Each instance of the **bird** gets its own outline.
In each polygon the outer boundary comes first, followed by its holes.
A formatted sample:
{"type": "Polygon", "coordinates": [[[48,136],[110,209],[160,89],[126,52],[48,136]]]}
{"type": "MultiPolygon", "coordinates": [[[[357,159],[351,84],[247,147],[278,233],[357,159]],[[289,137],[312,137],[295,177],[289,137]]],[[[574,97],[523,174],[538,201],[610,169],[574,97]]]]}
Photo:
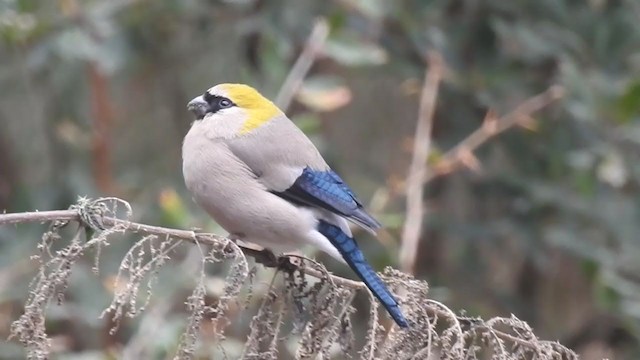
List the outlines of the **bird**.
{"type": "Polygon", "coordinates": [[[273,251],[292,251],[311,244],[349,266],[381,303],[398,326],[405,328],[410,326],[396,299],[366,260],[349,227],[348,220],[374,234],[382,225],[365,210],[362,203],[338,174],[331,169],[310,139],[273,103],[251,86],[243,84],[223,83],[212,87],[189,102],[186,108],[196,116],[182,143],[182,168],[185,184],[197,204],[228,232],[230,238],[257,244],[273,251]]]}

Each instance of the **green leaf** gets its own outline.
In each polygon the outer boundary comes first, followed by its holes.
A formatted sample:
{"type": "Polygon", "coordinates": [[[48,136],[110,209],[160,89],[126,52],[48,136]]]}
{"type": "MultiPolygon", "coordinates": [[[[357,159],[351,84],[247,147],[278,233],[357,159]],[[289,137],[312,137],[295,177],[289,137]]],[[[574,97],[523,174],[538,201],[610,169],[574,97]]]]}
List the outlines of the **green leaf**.
{"type": "Polygon", "coordinates": [[[621,123],[627,123],[634,117],[640,115],[640,80],[637,80],[628,85],[624,93],[619,99],[616,105],[616,111],[617,115],[616,120],[621,123]]]}
{"type": "Polygon", "coordinates": [[[585,259],[580,262],[580,265],[587,278],[591,280],[592,281],[596,278],[598,273],[600,270],[600,263],[592,259],[585,259]]]}
{"type": "Polygon", "coordinates": [[[614,310],[618,308],[620,303],[620,295],[612,288],[606,284],[598,283],[595,287],[595,297],[600,304],[605,308],[610,310],[614,310]]]}

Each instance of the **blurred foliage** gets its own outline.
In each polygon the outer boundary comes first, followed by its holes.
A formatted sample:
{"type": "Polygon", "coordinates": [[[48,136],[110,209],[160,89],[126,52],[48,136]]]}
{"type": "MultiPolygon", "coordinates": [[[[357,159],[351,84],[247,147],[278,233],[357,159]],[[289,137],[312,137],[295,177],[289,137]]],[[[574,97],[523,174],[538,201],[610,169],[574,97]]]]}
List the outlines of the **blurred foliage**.
{"type": "MultiPolygon", "coordinates": [[[[330,37],[288,113],[307,130],[330,161],[387,223],[389,232],[380,243],[361,234],[366,252],[377,267],[395,262],[404,206],[401,189],[408,165],[426,52],[440,51],[448,66],[436,113],[433,159],[479,126],[488,108],[503,114],[528,97],[557,82],[567,89],[567,99],[536,117],[535,131],[512,130],[480,148],[481,173],[460,172],[429,183],[418,276],[429,281],[446,304],[480,315],[516,315],[531,324],[539,336],[559,340],[590,359],[605,357],[634,359],[640,355],[640,160],[640,3],[634,0],[409,0],[401,1],[367,0],[302,1],[294,0],[111,0],[0,0],[0,209],[11,211],[66,208],[79,195],[113,194],[129,200],[145,223],[220,231],[191,201],[183,186],[180,171],[180,144],[191,120],[184,107],[187,101],[215,83],[230,81],[251,83],[273,99],[301,49],[316,17],[326,17],[331,27],[330,37]]],[[[74,272],[65,305],[51,308],[51,331],[60,358],[104,358],[128,341],[136,324],[110,338],[104,334],[110,325],[98,317],[113,290],[90,275],[88,259],[85,272],[74,272]]],[[[28,260],[43,229],[0,227],[0,336],[6,336],[11,319],[18,318],[35,265],[28,260]]],[[[176,341],[184,322],[182,303],[195,283],[189,252],[166,267],[159,290],[174,306],[165,312],[153,357],[161,358],[176,341]]],[[[115,242],[103,255],[100,279],[111,277],[129,245],[115,242]]],[[[11,342],[0,344],[0,358],[20,358],[20,348],[11,342]]],[[[242,325],[237,326],[228,343],[242,342],[242,325]]],[[[350,277],[348,269],[335,265],[335,272],[350,277]]],[[[239,315],[238,324],[247,324],[251,315],[239,315]]]]}

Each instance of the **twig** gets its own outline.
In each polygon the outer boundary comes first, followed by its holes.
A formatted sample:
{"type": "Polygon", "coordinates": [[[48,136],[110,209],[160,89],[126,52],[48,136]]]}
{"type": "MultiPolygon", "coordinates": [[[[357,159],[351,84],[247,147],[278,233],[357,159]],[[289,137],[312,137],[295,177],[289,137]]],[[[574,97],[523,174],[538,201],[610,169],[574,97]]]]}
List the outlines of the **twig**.
{"type": "Polygon", "coordinates": [[[0,215],[0,225],[7,225],[34,222],[40,222],[40,223],[59,220],[62,221],[78,220],[79,218],[77,211],[73,210],[55,210],[51,211],[47,211],[39,212],[41,211],[17,213],[5,213],[0,215]]]}
{"type": "Polygon", "coordinates": [[[516,125],[527,126],[532,120],[532,114],[546,107],[564,96],[565,92],[563,87],[557,84],[551,86],[545,91],[526,100],[519,105],[514,110],[501,117],[497,117],[491,110],[486,116],[482,126],[477,129],[454,147],[446,152],[430,172],[422,176],[422,182],[428,182],[439,176],[450,173],[462,166],[474,167],[478,162],[473,153],[477,148],[490,139],[500,133],[516,125]]]}
{"type": "Polygon", "coordinates": [[[430,321],[432,320],[427,317],[427,321],[429,326],[427,332],[428,330],[428,337],[426,345],[411,358],[411,360],[426,359],[431,359],[432,343],[432,336],[433,332],[432,328],[436,325],[430,321]]]}
{"type": "Polygon", "coordinates": [[[427,176],[427,162],[431,141],[431,133],[439,86],[443,72],[443,60],[439,53],[435,52],[430,54],[428,58],[429,68],[425,76],[413,146],[413,156],[409,171],[406,192],[406,220],[404,224],[400,252],[400,267],[405,272],[413,274],[424,215],[423,198],[424,183],[420,180],[427,176]]]}
{"type": "Polygon", "coordinates": [[[377,324],[379,323],[378,309],[378,305],[372,291],[367,288],[366,290],[371,306],[371,315],[370,324],[372,324],[367,335],[367,342],[369,345],[367,360],[375,359],[376,352],[379,348],[377,344],[378,336],[377,334],[378,328],[377,324]]]}
{"type": "Polygon", "coordinates": [[[281,88],[276,98],[275,102],[282,111],[286,112],[294,96],[302,84],[305,77],[323,46],[328,36],[329,28],[325,19],[321,18],[317,20],[301,54],[290,71],[281,88]]]}

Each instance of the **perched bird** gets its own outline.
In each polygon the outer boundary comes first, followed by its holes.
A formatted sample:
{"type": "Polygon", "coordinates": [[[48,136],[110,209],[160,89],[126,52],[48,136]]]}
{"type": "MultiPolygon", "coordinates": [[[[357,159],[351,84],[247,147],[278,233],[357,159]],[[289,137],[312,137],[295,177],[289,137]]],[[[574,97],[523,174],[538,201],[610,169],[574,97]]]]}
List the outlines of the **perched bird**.
{"type": "Polygon", "coordinates": [[[313,245],[339,260],[347,263],[380,301],[399,326],[409,327],[394,297],[367,262],[352,235],[346,219],[374,233],[381,225],[363,209],[363,205],[344,181],[329,167],[316,148],[301,130],[296,127],[279,108],[250,86],[239,84],[221,84],[211,88],[188,103],[188,109],[197,117],[184,139],[182,151],[184,180],[196,202],[202,207],[234,238],[258,244],[273,250],[290,251],[307,244],[313,245]]]}

